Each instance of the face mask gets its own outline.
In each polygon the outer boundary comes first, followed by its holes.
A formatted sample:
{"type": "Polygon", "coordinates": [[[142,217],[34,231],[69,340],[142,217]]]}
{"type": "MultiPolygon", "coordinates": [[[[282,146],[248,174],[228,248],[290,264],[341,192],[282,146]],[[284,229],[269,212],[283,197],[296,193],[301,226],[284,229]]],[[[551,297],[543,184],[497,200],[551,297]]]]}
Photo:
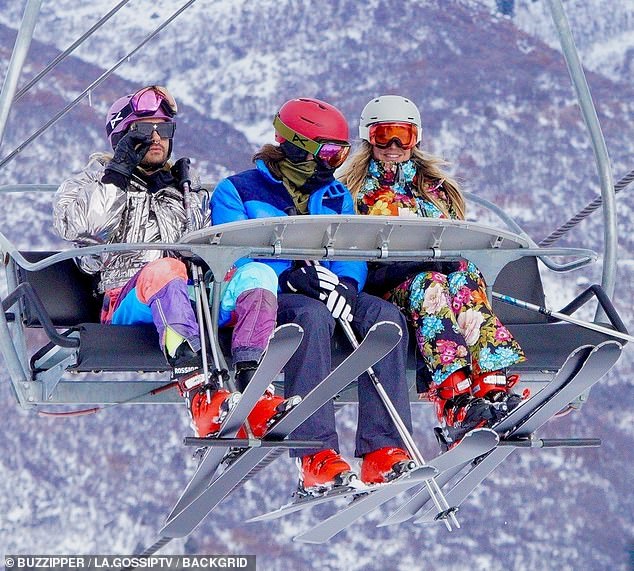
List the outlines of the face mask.
{"type": "Polygon", "coordinates": [[[304,185],[303,190],[309,193],[325,186],[334,180],[334,173],[335,169],[325,165],[321,160],[312,161],[317,165],[313,174],[304,185]]]}

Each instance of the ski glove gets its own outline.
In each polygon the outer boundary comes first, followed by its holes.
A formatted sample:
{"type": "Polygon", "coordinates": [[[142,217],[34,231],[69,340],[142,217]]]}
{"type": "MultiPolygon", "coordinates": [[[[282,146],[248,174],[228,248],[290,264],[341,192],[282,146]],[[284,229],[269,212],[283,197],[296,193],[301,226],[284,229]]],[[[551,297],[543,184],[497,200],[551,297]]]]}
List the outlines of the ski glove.
{"type": "Polygon", "coordinates": [[[336,274],[321,265],[308,265],[303,267],[283,273],[280,277],[280,284],[283,292],[300,293],[324,302],[335,319],[341,318],[352,322],[357,296],[357,284],[353,279],[347,278],[340,280],[336,274]]]}
{"type": "Polygon", "coordinates": [[[190,158],[184,157],[177,160],[171,168],[170,171],[176,182],[177,188],[182,189],[185,183],[191,185],[190,164],[190,158]]]}
{"type": "Polygon", "coordinates": [[[121,188],[125,188],[134,170],[140,163],[151,145],[151,138],[135,130],[131,130],[122,137],[118,143],[115,149],[113,158],[106,164],[104,176],[102,178],[102,182],[115,184],[121,188]]]}
{"type": "Polygon", "coordinates": [[[319,298],[325,302],[328,309],[335,319],[342,319],[351,322],[355,311],[357,295],[357,285],[354,280],[343,278],[335,288],[328,294],[324,293],[319,298]]]}
{"type": "Polygon", "coordinates": [[[301,293],[310,297],[324,301],[340,282],[338,276],[328,269],[320,265],[309,265],[285,272],[281,275],[280,284],[284,292],[301,293]]]}

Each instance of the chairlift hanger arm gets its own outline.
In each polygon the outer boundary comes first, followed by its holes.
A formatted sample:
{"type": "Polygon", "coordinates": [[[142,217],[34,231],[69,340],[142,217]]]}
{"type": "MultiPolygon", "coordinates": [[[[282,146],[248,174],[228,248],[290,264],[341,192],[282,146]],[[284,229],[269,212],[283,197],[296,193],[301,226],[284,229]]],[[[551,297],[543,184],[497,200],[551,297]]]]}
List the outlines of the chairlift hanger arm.
{"type": "MultiPolygon", "coordinates": [[[[603,203],[604,225],[604,259],[602,281],[602,285],[607,295],[611,297],[614,293],[617,264],[617,226],[615,193],[608,152],[596,111],[569,25],[561,0],[548,0],[552,17],[581,111],[589,133],[594,153],[601,186],[601,192],[603,203]]],[[[598,307],[596,316],[598,319],[600,310],[598,307]]]]}
{"type": "Polygon", "coordinates": [[[106,22],[131,0],[121,0],[118,4],[109,11],[106,15],[101,18],[86,32],[61,53],[33,78],[16,93],[14,101],[18,101],[25,94],[53,69],[79,46],[96,31],[102,27],[106,22]]]}
{"type": "MultiPolygon", "coordinates": [[[[123,57],[113,66],[105,72],[85,89],[79,96],[64,108],[11,152],[0,160],[0,168],[12,160],[27,146],[65,115],[73,108],[90,92],[102,83],[124,63],[184,11],[192,5],[196,0],[189,0],[176,11],[144,39],[133,50],[123,57]]],[[[2,106],[7,98],[7,116],[12,103],[15,91],[15,85],[13,89],[9,90],[0,97],[0,113],[2,112],[2,106]]],[[[0,114],[0,141],[6,122],[6,116],[4,120],[0,114]]],[[[34,29],[30,29],[29,44],[34,29]]],[[[23,63],[23,59],[16,67],[22,68],[23,63]]],[[[34,3],[34,0],[29,0],[29,4],[34,3]]],[[[41,0],[37,1],[39,12],[39,5],[41,0]]]]}
{"type": "Polygon", "coordinates": [[[29,50],[34,30],[40,10],[41,0],[28,0],[23,17],[15,42],[8,68],[0,95],[0,148],[2,143],[7,121],[14,98],[20,73],[29,50]]]}

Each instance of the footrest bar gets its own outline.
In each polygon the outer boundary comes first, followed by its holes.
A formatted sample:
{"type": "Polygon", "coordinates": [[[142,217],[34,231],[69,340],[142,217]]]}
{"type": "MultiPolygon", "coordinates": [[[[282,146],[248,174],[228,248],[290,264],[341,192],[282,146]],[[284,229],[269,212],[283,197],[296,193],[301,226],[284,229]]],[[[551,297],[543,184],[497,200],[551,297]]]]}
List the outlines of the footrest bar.
{"type": "Polygon", "coordinates": [[[268,448],[312,448],[319,449],[323,448],[324,443],[320,441],[294,440],[284,440],[278,441],[254,439],[226,438],[219,438],[209,437],[205,438],[197,437],[185,437],[183,441],[185,446],[199,446],[222,447],[253,448],[259,447],[268,448]]]}
{"type": "Polygon", "coordinates": [[[562,439],[536,439],[500,440],[498,446],[506,446],[532,448],[549,448],[572,447],[597,447],[601,446],[601,439],[595,438],[566,438],[562,439]]]}

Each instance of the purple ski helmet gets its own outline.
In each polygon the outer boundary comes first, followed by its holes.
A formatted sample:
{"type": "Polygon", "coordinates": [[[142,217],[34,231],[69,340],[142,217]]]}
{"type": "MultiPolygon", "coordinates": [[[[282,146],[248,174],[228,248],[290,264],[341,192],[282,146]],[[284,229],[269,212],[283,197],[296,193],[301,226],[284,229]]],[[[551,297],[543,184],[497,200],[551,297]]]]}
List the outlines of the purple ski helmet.
{"type": "Polygon", "coordinates": [[[158,86],[148,86],[132,94],[127,95],[118,99],[109,109],[106,120],[106,133],[113,149],[126,132],[131,124],[141,119],[148,118],[171,120],[175,117],[177,110],[176,102],[166,88],[158,86]]]}

